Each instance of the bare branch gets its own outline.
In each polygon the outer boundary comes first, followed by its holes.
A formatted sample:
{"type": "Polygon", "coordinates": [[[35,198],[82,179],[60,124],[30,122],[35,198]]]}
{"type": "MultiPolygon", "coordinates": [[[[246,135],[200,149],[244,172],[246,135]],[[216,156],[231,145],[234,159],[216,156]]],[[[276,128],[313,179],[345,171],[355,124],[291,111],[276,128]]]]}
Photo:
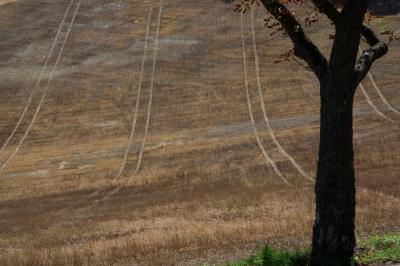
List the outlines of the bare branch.
{"type": "MultiPolygon", "coordinates": [[[[340,22],[342,18],[340,11],[336,9],[336,8],[330,1],[324,0],[311,0],[318,9],[318,10],[326,15],[332,22],[336,24],[340,22]]],[[[380,41],[379,39],[369,26],[363,24],[361,29],[361,33],[362,35],[370,46],[373,46],[379,43],[380,41]]]]}
{"type": "Polygon", "coordinates": [[[363,23],[361,31],[362,35],[365,39],[369,45],[369,46],[373,46],[379,43],[380,43],[380,41],[379,39],[370,27],[364,24],[363,23]]]}
{"type": "Polygon", "coordinates": [[[299,60],[295,57],[293,55],[293,60],[299,65],[303,67],[305,70],[312,72],[312,71],[308,66],[304,64],[299,60]]]}
{"type": "MultiPolygon", "coordinates": [[[[358,82],[362,80],[368,72],[375,60],[376,60],[385,55],[388,51],[388,45],[380,41],[380,40],[371,28],[364,23],[361,23],[361,34],[370,47],[370,48],[366,50],[358,61],[355,68],[356,73],[358,82]]],[[[348,19],[350,16],[355,23],[359,23],[365,14],[368,2],[367,0],[353,1],[347,1],[345,6],[341,13],[329,0],[311,0],[318,9],[323,13],[332,21],[336,24],[342,23],[346,16],[348,19]],[[359,16],[356,19],[355,16],[359,16]]],[[[350,23],[349,21],[344,23],[350,23]]]]}
{"type": "Polygon", "coordinates": [[[284,28],[294,45],[294,55],[306,61],[318,78],[321,78],[325,72],[328,64],[326,59],[316,46],[312,42],[307,36],[299,23],[294,16],[287,7],[278,0],[260,0],[266,9],[284,28]]]}
{"type": "Polygon", "coordinates": [[[364,51],[363,52],[357,64],[356,65],[356,75],[357,75],[356,79],[357,83],[361,82],[365,77],[369,71],[374,62],[383,56],[387,54],[388,50],[388,46],[385,42],[381,42],[371,47],[364,51]]]}
{"type": "Polygon", "coordinates": [[[325,14],[332,22],[337,23],[341,20],[341,15],[340,13],[332,3],[326,0],[311,0],[320,12],[325,14]]]}

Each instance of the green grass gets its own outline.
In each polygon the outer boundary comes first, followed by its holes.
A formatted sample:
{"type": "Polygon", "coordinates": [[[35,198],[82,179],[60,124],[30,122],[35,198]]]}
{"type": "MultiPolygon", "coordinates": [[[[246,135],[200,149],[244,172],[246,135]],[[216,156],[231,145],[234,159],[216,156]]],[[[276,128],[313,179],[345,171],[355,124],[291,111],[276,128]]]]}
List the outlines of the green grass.
{"type": "MultiPolygon", "coordinates": [[[[380,236],[374,236],[364,239],[358,241],[355,258],[356,265],[369,265],[373,263],[383,263],[387,262],[400,263],[400,233],[392,233],[380,236]]],[[[269,246],[265,245],[255,254],[245,259],[235,262],[228,263],[227,266],[306,266],[310,265],[310,250],[278,251],[269,246]]]]}
{"type": "Polygon", "coordinates": [[[356,257],[356,261],[362,265],[367,265],[372,263],[383,262],[389,262],[400,263],[400,233],[393,233],[380,236],[373,236],[367,239],[359,241],[357,251],[356,257]]]}
{"type": "Polygon", "coordinates": [[[232,262],[227,265],[230,266],[305,266],[309,265],[310,258],[309,251],[297,251],[299,250],[291,251],[278,251],[270,247],[265,245],[255,254],[246,259],[236,262],[232,262]]]}

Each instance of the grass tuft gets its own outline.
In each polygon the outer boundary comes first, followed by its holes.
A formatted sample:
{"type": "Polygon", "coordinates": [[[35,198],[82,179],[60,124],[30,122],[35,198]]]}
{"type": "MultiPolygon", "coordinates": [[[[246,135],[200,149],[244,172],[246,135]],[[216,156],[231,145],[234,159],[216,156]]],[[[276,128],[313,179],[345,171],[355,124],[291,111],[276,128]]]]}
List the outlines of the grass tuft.
{"type": "Polygon", "coordinates": [[[374,263],[388,263],[386,262],[399,263],[400,261],[400,233],[392,233],[384,235],[378,236],[373,236],[367,239],[359,241],[357,250],[356,255],[356,261],[361,265],[368,265],[374,263]]]}
{"type": "MultiPolygon", "coordinates": [[[[376,263],[400,263],[400,233],[392,233],[379,236],[374,236],[364,239],[358,241],[358,246],[356,249],[354,260],[356,265],[364,266],[376,263]]],[[[267,245],[264,245],[257,253],[246,259],[236,262],[231,262],[226,266],[306,266],[310,265],[311,258],[309,250],[278,251],[267,245]]]]}
{"type": "Polygon", "coordinates": [[[253,255],[246,259],[242,260],[238,262],[232,262],[227,265],[230,266],[305,266],[309,265],[310,257],[310,253],[308,250],[304,251],[297,250],[291,251],[280,251],[276,250],[269,246],[264,245],[257,253],[253,255]]]}

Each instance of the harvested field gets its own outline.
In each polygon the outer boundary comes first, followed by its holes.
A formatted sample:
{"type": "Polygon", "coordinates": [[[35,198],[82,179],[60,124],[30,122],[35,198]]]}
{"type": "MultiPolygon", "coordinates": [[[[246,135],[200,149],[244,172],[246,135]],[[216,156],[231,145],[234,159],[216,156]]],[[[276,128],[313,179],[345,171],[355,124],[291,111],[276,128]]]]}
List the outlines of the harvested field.
{"type": "MultiPolygon", "coordinates": [[[[309,243],[314,212],[312,178],[315,174],[319,135],[319,96],[317,80],[305,69],[293,62],[273,63],[274,58],[290,48],[289,40],[278,34],[272,38],[264,26],[265,13],[260,8],[243,16],[233,13],[232,5],[212,0],[131,1],[93,0],[46,1],[42,0],[0,1],[0,182],[0,265],[194,265],[222,262],[246,255],[265,240],[279,247],[295,246],[309,243]]],[[[400,80],[400,43],[393,42],[388,56],[378,62],[357,93],[354,115],[355,159],[357,182],[357,235],[386,231],[399,231],[400,163],[400,94],[398,88],[400,80]]],[[[329,52],[330,43],[325,34],[332,31],[326,20],[307,30],[324,52],[329,52]]],[[[379,31],[400,26],[400,16],[387,16],[374,21],[372,26],[379,31]]]]}

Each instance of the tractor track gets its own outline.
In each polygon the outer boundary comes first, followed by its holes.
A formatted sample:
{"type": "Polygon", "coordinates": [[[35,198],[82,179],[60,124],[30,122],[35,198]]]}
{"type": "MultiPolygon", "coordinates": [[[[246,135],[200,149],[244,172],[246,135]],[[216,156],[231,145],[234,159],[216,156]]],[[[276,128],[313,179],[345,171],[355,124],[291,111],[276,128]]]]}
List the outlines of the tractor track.
{"type": "Polygon", "coordinates": [[[145,128],[145,130],[142,142],[140,148],[139,155],[136,167],[134,174],[135,175],[139,172],[142,162],[143,158],[145,143],[146,145],[146,140],[148,133],[149,126],[150,122],[152,105],[153,98],[154,84],[157,61],[159,49],[159,38],[163,9],[165,0],[161,0],[160,3],[159,14],[158,12],[157,28],[154,47],[154,51],[152,67],[149,96],[147,114],[145,128]]]}
{"type": "Polygon", "coordinates": [[[400,113],[399,111],[392,106],[383,94],[376,83],[374,78],[371,72],[372,71],[368,72],[368,76],[373,85],[379,96],[383,102],[389,109],[390,110],[395,113],[399,115],[400,113]]]}
{"type": "Polygon", "coordinates": [[[359,87],[363,95],[367,102],[376,114],[377,114],[383,118],[390,121],[395,123],[396,121],[392,119],[387,116],[382,112],[378,109],[378,108],[373,102],[369,96],[363,84],[361,83],[360,82],[359,87]]]}
{"type": "Polygon", "coordinates": [[[244,30],[243,15],[241,15],[240,26],[241,24],[241,40],[242,48],[243,64],[244,84],[247,101],[247,105],[252,126],[254,134],[256,138],[257,143],[266,161],[273,169],[276,175],[280,177],[285,184],[291,186],[287,179],[285,178],[277,167],[275,163],[270,156],[269,156],[262,143],[261,138],[257,129],[253,112],[249,90],[249,85],[247,69],[247,63],[246,48],[244,34],[244,30]]]}
{"type": "MultiPolygon", "coordinates": [[[[397,121],[392,119],[387,116],[381,111],[379,109],[373,102],[365,88],[363,84],[360,81],[359,87],[363,95],[367,102],[376,114],[381,117],[392,122],[399,122],[397,121]]],[[[387,100],[377,85],[372,75],[369,70],[367,77],[368,75],[368,77],[372,83],[380,98],[383,102],[388,108],[390,110],[398,114],[399,112],[391,106],[391,105],[387,100]]],[[[359,46],[359,53],[362,54],[362,50],[359,46]]]]}
{"type": "MultiPolygon", "coordinates": [[[[369,79],[373,85],[374,88],[378,94],[383,103],[387,106],[389,110],[390,110],[396,114],[400,115],[400,112],[391,105],[382,92],[375,81],[375,80],[370,70],[367,75],[369,79]]],[[[362,51],[360,47],[359,49],[359,53],[362,54],[362,51]]]]}
{"type": "MultiPolygon", "coordinates": [[[[133,112],[133,118],[130,132],[127,144],[126,145],[125,150],[120,167],[116,175],[112,178],[111,183],[115,183],[121,176],[125,169],[126,164],[128,161],[129,152],[131,148],[136,128],[140,106],[140,100],[142,92],[142,88],[144,72],[145,67],[147,59],[148,44],[149,38],[150,29],[152,20],[151,19],[153,12],[153,7],[150,3],[149,13],[148,13],[146,29],[145,30],[145,36],[143,52],[142,60],[140,68],[139,79],[137,87],[136,101],[133,112]]],[[[134,70],[129,72],[128,81],[128,87],[133,76],[134,70]]],[[[89,198],[93,197],[100,193],[101,189],[99,189],[90,194],[89,198]]]]}
{"type": "Polygon", "coordinates": [[[28,127],[23,136],[18,143],[15,149],[2,165],[0,168],[0,174],[8,164],[15,156],[19,151],[21,147],[31,130],[38,116],[40,111],[48,92],[49,87],[54,76],[54,74],[57,68],[63,53],[66,44],[69,36],[77,14],[80,8],[81,2],[79,2],[76,7],[71,21],[68,27],[66,34],[55,63],[51,71],[50,75],[39,102],[32,119],[28,127]]]}
{"type": "Polygon", "coordinates": [[[75,0],[70,0],[70,1],[64,13],[64,15],[57,32],[55,37],[52,43],[49,51],[46,57],[44,64],[37,80],[34,86],[31,91],[31,93],[17,122],[17,123],[8,137],[0,150],[0,152],[2,152],[7,148],[9,143],[12,139],[20,126],[30,106],[33,99],[34,93],[41,82],[46,69],[49,62],[51,58],[59,38],[61,34],[62,28],[67,18],[71,8],[74,1],[75,0]]]}
{"type": "MultiPolygon", "coordinates": [[[[140,105],[140,99],[142,90],[143,78],[144,74],[145,64],[147,60],[148,42],[151,23],[151,19],[153,10],[153,8],[151,5],[149,10],[148,17],[148,22],[146,26],[145,40],[144,49],[144,53],[142,58],[138,87],[136,101],[134,112],[134,118],[131,126],[131,130],[129,138],[124,155],[122,163],[119,170],[117,174],[113,179],[113,183],[114,182],[120,177],[122,173],[125,168],[127,162],[127,158],[129,154],[129,152],[133,139],[136,127],[140,105]]],[[[129,78],[130,81],[132,75],[132,73],[129,78]]]]}
{"type": "MultiPolygon", "coordinates": [[[[115,183],[119,179],[123,172],[125,168],[128,159],[129,153],[133,140],[136,128],[140,106],[140,102],[145,66],[147,60],[149,36],[151,24],[152,23],[153,5],[151,1],[150,4],[145,31],[144,47],[140,71],[139,75],[139,79],[137,87],[136,101],[134,107],[133,113],[134,115],[127,144],[125,150],[121,164],[118,171],[116,175],[112,178],[111,183],[115,183]]],[[[134,70],[132,69],[129,74],[128,79],[128,87],[133,75],[134,70]]],[[[90,198],[95,196],[100,193],[101,190],[99,189],[89,195],[90,198]]]]}
{"type": "Polygon", "coordinates": [[[309,180],[313,182],[314,180],[312,177],[305,173],[305,172],[302,168],[290,154],[284,149],[276,138],[275,134],[270,124],[269,118],[267,114],[262,88],[260,76],[259,58],[257,49],[255,29],[254,22],[254,9],[252,9],[251,20],[251,28],[253,47],[255,61],[256,75],[257,85],[263,116],[267,126],[267,129],[271,138],[283,156],[284,156],[288,159],[296,170],[304,177],[309,180]]]}
{"type": "Polygon", "coordinates": [[[143,159],[144,150],[146,143],[146,139],[148,135],[148,131],[150,122],[152,105],[155,75],[157,62],[159,47],[159,37],[161,25],[163,9],[165,0],[160,0],[160,4],[157,21],[157,27],[154,46],[154,50],[152,66],[150,83],[149,92],[149,96],[147,108],[147,113],[144,134],[140,147],[139,151],[138,158],[134,172],[124,184],[119,186],[115,189],[111,191],[102,198],[93,202],[95,204],[106,201],[110,197],[120,192],[123,188],[127,186],[139,172],[143,159]]]}

